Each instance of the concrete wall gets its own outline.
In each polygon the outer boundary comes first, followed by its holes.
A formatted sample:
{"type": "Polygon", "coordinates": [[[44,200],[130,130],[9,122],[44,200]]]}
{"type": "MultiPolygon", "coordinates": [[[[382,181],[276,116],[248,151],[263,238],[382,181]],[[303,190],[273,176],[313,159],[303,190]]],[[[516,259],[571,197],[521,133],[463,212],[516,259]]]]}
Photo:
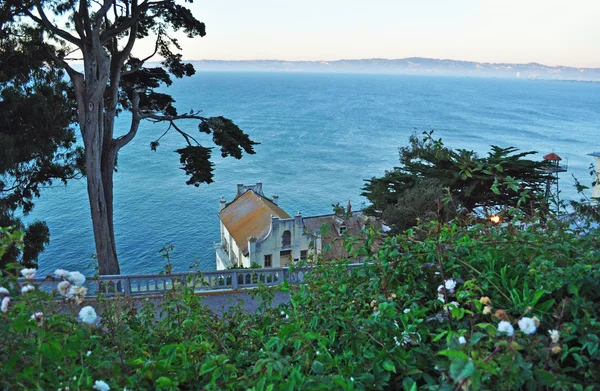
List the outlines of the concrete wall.
{"type": "Polygon", "coordinates": [[[264,268],[264,261],[265,255],[271,254],[272,258],[272,268],[284,267],[291,263],[294,259],[300,259],[302,250],[306,250],[308,254],[310,241],[310,237],[304,234],[302,219],[301,215],[297,214],[294,218],[285,219],[281,219],[277,217],[272,217],[271,222],[270,232],[264,239],[253,242],[249,242],[250,258],[250,262],[255,262],[264,268]],[[289,247],[282,247],[282,237],[285,231],[290,231],[291,235],[291,242],[289,247]],[[285,250],[291,251],[290,256],[281,257],[280,253],[285,250]]]}
{"type": "MultiPolygon", "coordinates": [[[[221,247],[226,243],[225,248],[228,255],[229,261],[231,265],[236,265],[240,263],[245,267],[249,267],[251,262],[249,258],[243,255],[243,254],[236,242],[224,225],[220,222],[221,240],[221,247]]],[[[217,253],[217,270],[222,270],[226,268],[225,262],[219,261],[217,253]]]]}

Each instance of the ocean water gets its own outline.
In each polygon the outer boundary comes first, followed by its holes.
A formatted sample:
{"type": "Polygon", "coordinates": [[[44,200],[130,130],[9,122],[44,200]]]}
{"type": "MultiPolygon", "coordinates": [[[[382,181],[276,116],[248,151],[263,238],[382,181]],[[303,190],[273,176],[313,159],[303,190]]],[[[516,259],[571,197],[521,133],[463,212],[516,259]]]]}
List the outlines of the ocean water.
{"type": "MultiPolygon", "coordinates": [[[[538,151],[538,157],[555,150],[568,164],[569,172],[561,175],[562,198],[576,198],[571,173],[588,185],[591,181],[588,168],[594,159],[585,155],[600,148],[600,84],[521,80],[421,76],[290,73],[235,73],[199,72],[194,77],[176,81],[167,91],[173,95],[181,112],[199,109],[207,116],[223,115],[233,120],[257,142],[256,155],[245,156],[240,160],[221,158],[218,149],[214,149],[215,183],[197,188],[185,184],[186,178],[173,151],[185,145],[176,133],[165,135],[157,152],[150,151],[149,144],[166,129],[164,124],[143,123],[135,140],[120,151],[115,182],[115,224],[117,245],[122,274],[159,272],[165,263],[158,252],[167,242],[175,246],[171,261],[176,271],[184,271],[197,261],[202,269],[215,269],[213,243],[219,240],[218,208],[221,195],[229,201],[234,197],[236,184],[261,181],[266,195],[279,194],[280,204],[290,214],[299,211],[304,215],[331,213],[333,203],[350,201],[355,209],[364,207],[366,200],[359,195],[365,179],[380,175],[398,164],[398,147],[406,144],[411,133],[432,130],[450,146],[485,153],[491,144],[538,151]]],[[[58,267],[94,274],[94,247],[85,180],[44,190],[33,211],[25,220],[44,219],[51,229],[51,242],[39,261],[40,272],[47,273],[58,267]]],[[[124,116],[117,119],[116,134],[127,131],[129,118],[124,116]]],[[[195,122],[182,125],[210,145],[210,137],[197,132],[195,122]]]]}

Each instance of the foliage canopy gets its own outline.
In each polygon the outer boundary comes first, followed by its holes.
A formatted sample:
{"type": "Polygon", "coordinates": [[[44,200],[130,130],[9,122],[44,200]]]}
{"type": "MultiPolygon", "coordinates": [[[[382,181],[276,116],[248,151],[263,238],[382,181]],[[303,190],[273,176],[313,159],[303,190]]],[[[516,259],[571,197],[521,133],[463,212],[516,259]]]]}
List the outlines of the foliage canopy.
{"type": "MultiPolygon", "coordinates": [[[[182,61],[181,46],[172,33],[180,31],[190,38],[206,36],[205,24],[197,19],[186,6],[175,0],[110,0],[96,1],[74,0],[9,0],[0,3],[0,25],[3,30],[21,32],[14,36],[19,57],[35,55],[57,73],[62,69],[68,74],[71,83],[65,90],[70,92],[61,103],[66,105],[63,112],[72,115],[76,112],[84,149],[84,165],[98,261],[101,274],[120,274],[115,244],[113,210],[113,178],[118,151],[134,139],[142,120],[168,124],[167,130],[149,146],[154,150],[159,146],[160,139],[172,131],[183,137],[185,145],[177,150],[183,169],[189,177],[187,184],[197,185],[212,182],[213,166],[211,159],[212,149],[203,145],[198,136],[212,134],[210,142],[220,147],[221,156],[242,157],[242,153],[253,154],[255,142],[230,120],[223,117],[205,117],[193,108],[181,114],[174,106],[175,98],[157,90],[161,86],[170,85],[173,77],[179,78],[192,76],[195,72],[193,65],[182,61]],[[115,117],[125,111],[131,113],[129,130],[121,135],[114,134],[115,117]],[[146,56],[134,55],[132,51],[137,41],[150,38],[154,43],[154,50],[146,56]],[[177,122],[184,119],[197,120],[198,127],[189,131],[177,122]],[[69,61],[74,57],[83,60],[83,70],[73,66],[69,61]],[[149,63],[157,56],[163,59],[159,65],[149,63]]],[[[22,78],[25,83],[33,79],[26,72],[22,78]]],[[[51,106],[47,105],[44,109],[49,114],[51,106]]]]}
{"type": "Polygon", "coordinates": [[[549,166],[548,161],[535,161],[524,158],[536,152],[519,152],[515,147],[501,148],[494,145],[486,157],[479,157],[474,151],[462,149],[453,150],[445,145],[442,140],[433,138],[433,132],[424,132],[422,137],[413,134],[410,138],[408,146],[399,148],[400,158],[400,165],[379,178],[374,177],[366,182],[363,194],[373,203],[369,208],[370,213],[381,216],[385,221],[399,229],[405,229],[417,224],[417,218],[426,218],[431,215],[446,221],[460,211],[472,212],[476,209],[495,210],[503,208],[519,208],[530,213],[543,205],[543,196],[548,174],[546,170],[549,166]]]}
{"type": "MultiPolygon", "coordinates": [[[[19,295],[19,283],[13,278],[0,278],[0,286],[7,288],[13,300],[0,315],[0,341],[12,341],[0,348],[0,383],[2,388],[90,389],[96,380],[106,381],[112,389],[161,390],[328,390],[332,389],[421,390],[492,390],[496,389],[549,390],[592,390],[600,387],[600,323],[596,320],[600,309],[600,248],[597,227],[570,225],[560,221],[532,218],[512,209],[513,219],[502,225],[483,223],[470,226],[431,222],[419,228],[428,234],[422,239],[409,230],[400,235],[385,238],[376,253],[370,252],[377,234],[371,231],[355,254],[368,256],[368,263],[350,270],[346,261],[319,265],[306,274],[305,283],[297,287],[280,286],[290,292],[290,303],[248,315],[237,306],[218,318],[203,306],[203,300],[189,288],[177,289],[165,297],[158,310],[150,299],[141,303],[107,298],[95,303],[101,319],[91,326],[73,320],[80,307],[71,303],[54,308],[47,295],[38,290],[19,295]]],[[[268,302],[273,292],[266,287],[256,292],[268,302]]]]}
{"type": "Polygon", "coordinates": [[[49,231],[45,223],[38,221],[26,227],[15,215],[15,211],[20,210],[26,214],[33,208],[33,199],[40,195],[40,187],[50,185],[57,181],[64,182],[79,175],[79,159],[82,151],[74,147],[75,135],[71,126],[76,120],[72,90],[65,81],[63,71],[46,66],[42,48],[35,37],[40,33],[29,27],[5,24],[0,28],[0,151],[0,227],[13,226],[25,232],[23,252],[13,245],[0,259],[0,270],[8,264],[18,260],[25,266],[35,266],[38,255],[49,241],[49,231]]]}

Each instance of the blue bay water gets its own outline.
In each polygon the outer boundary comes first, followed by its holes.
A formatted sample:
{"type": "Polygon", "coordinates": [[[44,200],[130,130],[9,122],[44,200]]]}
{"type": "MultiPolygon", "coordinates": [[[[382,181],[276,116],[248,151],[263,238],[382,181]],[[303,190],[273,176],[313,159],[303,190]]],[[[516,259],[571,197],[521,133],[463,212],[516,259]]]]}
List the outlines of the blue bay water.
{"type": "MultiPolygon", "coordinates": [[[[453,148],[463,148],[485,153],[491,144],[539,151],[538,157],[553,151],[568,161],[569,172],[561,175],[562,198],[577,198],[570,175],[574,174],[586,184],[591,181],[588,168],[593,159],[585,154],[600,149],[600,84],[571,83],[544,81],[419,76],[280,73],[235,73],[201,72],[191,78],[176,81],[166,91],[174,97],[181,112],[201,109],[206,116],[222,115],[231,119],[261,144],[256,147],[256,155],[246,155],[243,159],[221,158],[218,149],[214,149],[215,183],[198,187],[185,185],[186,177],[173,150],[184,146],[184,141],[175,133],[164,136],[157,152],[150,151],[149,144],[167,128],[164,124],[143,123],[135,140],[120,151],[115,183],[115,231],[120,262],[123,274],[159,272],[165,263],[157,251],[169,242],[176,247],[171,259],[175,270],[184,271],[197,260],[201,269],[215,269],[215,258],[212,244],[219,240],[218,202],[221,195],[229,201],[234,197],[236,184],[262,182],[266,195],[279,194],[281,206],[289,213],[300,211],[304,215],[331,213],[333,203],[351,201],[355,209],[364,207],[366,200],[359,195],[365,179],[380,175],[398,164],[397,148],[407,143],[410,134],[435,129],[435,134],[453,148]]],[[[85,184],[85,180],[69,182],[68,186],[45,189],[27,220],[44,219],[51,229],[51,243],[39,260],[40,271],[46,273],[58,267],[93,274],[93,238],[85,184]]],[[[128,116],[117,119],[116,134],[123,134],[128,128],[128,116]]],[[[209,136],[197,132],[195,122],[182,125],[210,145],[209,136]]]]}

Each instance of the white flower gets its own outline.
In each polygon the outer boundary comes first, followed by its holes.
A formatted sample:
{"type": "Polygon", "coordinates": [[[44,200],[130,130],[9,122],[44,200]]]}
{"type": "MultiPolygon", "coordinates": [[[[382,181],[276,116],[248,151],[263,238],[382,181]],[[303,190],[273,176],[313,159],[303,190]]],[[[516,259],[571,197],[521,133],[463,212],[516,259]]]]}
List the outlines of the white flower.
{"type": "Polygon", "coordinates": [[[535,321],[531,318],[527,317],[523,317],[518,321],[518,325],[520,329],[520,330],[526,334],[531,334],[535,333],[536,329],[535,321]]]}
{"type": "Polygon", "coordinates": [[[70,272],[66,270],[62,269],[56,269],[54,273],[56,277],[61,278],[68,278],[70,274],[70,272]]]}
{"type": "Polygon", "coordinates": [[[443,290],[444,286],[445,285],[439,285],[437,289],[438,292],[441,292],[443,290]]]}
{"type": "Polygon", "coordinates": [[[6,288],[2,287],[0,287],[0,295],[8,295],[9,293],[9,292],[6,288]]]}
{"type": "Polygon", "coordinates": [[[87,351],[87,354],[85,355],[90,356],[92,353],[92,351],[87,351]]]}
{"type": "Polygon", "coordinates": [[[77,304],[81,304],[84,300],[87,293],[87,289],[86,287],[78,286],[71,286],[67,294],[67,298],[70,299],[74,300],[77,304]]]}
{"type": "Polygon", "coordinates": [[[31,285],[24,285],[21,289],[21,293],[24,294],[29,292],[35,290],[35,286],[31,285]]]}
{"type": "Polygon", "coordinates": [[[41,321],[43,317],[43,313],[41,312],[35,312],[31,317],[32,321],[33,320],[41,321]]]}
{"type": "Polygon", "coordinates": [[[458,340],[459,342],[459,344],[464,345],[467,343],[466,338],[464,336],[460,336],[458,340]]]}
{"type": "Polygon", "coordinates": [[[442,302],[443,303],[445,303],[445,296],[442,294],[438,294],[438,300],[442,302]]]}
{"type": "Polygon", "coordinates": [[[552,341],[552,343],[556,343],[559,341],[560,335],[558,330],[552,329],[554,330],[549,330],[549,332],[548,332],[552,341]]]}
{"type": "Polygon", "coordinates": [[[85,306],[80,310],[79,315],[80,320],[85,323],[91,324],[95,322],[97,318],[97,316],[96,312],[93,307],[89,306],[85,306]]]}
{"type": "Polygon", "coordinates": [[[21,275],[27,279],[29,280],[33,280],[35,277],[35,273],[37,273],[37,269],[30,269],[24,268],[26,269],[21,270],[21,275]]]}
{"type": "Polygon", "coordinates": [[[402,346],[409,345],[407,344],[416,345],[420,344],[421,338],[420,334],[415,332],[409,333],[405,331],[402,332],[403,337],[402,346]]]}
{"type": "Polygon", "coordinates": [[[459,308],[459,303],[455,301],[453,301],[449,303],[448,306],[449,307],[459,308]]]}
{"type": "Polygon", "coordinates": [[[498,325],[498,332],[502,333],[506,333],[509,336],[513,336],[514,332],[514,328],[513,327],[509,322],[505,321],[501,321],[498,325]]]}
{"type": "Polygon", "coordinates": [[[64,296],[67,296],[68,293],[70,288],[71,288],[71,283],[67,281],[61,281],[58,285],[57,287],[60,294],[64,296]]]}
{"type": "Polygon", "coordinates": [[[394,340],[397,346],[402,346],[402,345],[399,341],[397,337],[398,336],[394,336],[394,340]]]}
{"type": "Polygon", "coordinates": [[[84,275],[77,271],[73,271],[75,272],[70,272],[67,278],[67,279],[75,285],[82,285],[84,284],[86,279],[84,275]]]}
{"type": "Polygon", "coordinates": [[[8,307],[10,303],[11,300],[10,297],[4,297],[2,300],[0,308],[1,311],[5,313],[8,311],[8,307]]]}
{"type": "Polygon", "coordinates": [[[102,391],[109,391],[110,389],[109,385],[105,382],[101,380],[96,380],[93,387],[95,390],[102,391]]]}
{"type": "Polygon", "coordinates": [[[452,291],[456,287],[456,283],[453,279],[449,279],[445,281],[445,288],[448,290],[452,291]]]}
{"type": "Polygon", "coordinates": [[[349,378],[351,379],[349,380],[354,381],[354,378],[352,377],[349,378]]]}
{"type": "Polygon", "coordinates": [[[410,308],[405,308],[403,312],[405,314],[409,313],[411,311],[410,308]]]}

